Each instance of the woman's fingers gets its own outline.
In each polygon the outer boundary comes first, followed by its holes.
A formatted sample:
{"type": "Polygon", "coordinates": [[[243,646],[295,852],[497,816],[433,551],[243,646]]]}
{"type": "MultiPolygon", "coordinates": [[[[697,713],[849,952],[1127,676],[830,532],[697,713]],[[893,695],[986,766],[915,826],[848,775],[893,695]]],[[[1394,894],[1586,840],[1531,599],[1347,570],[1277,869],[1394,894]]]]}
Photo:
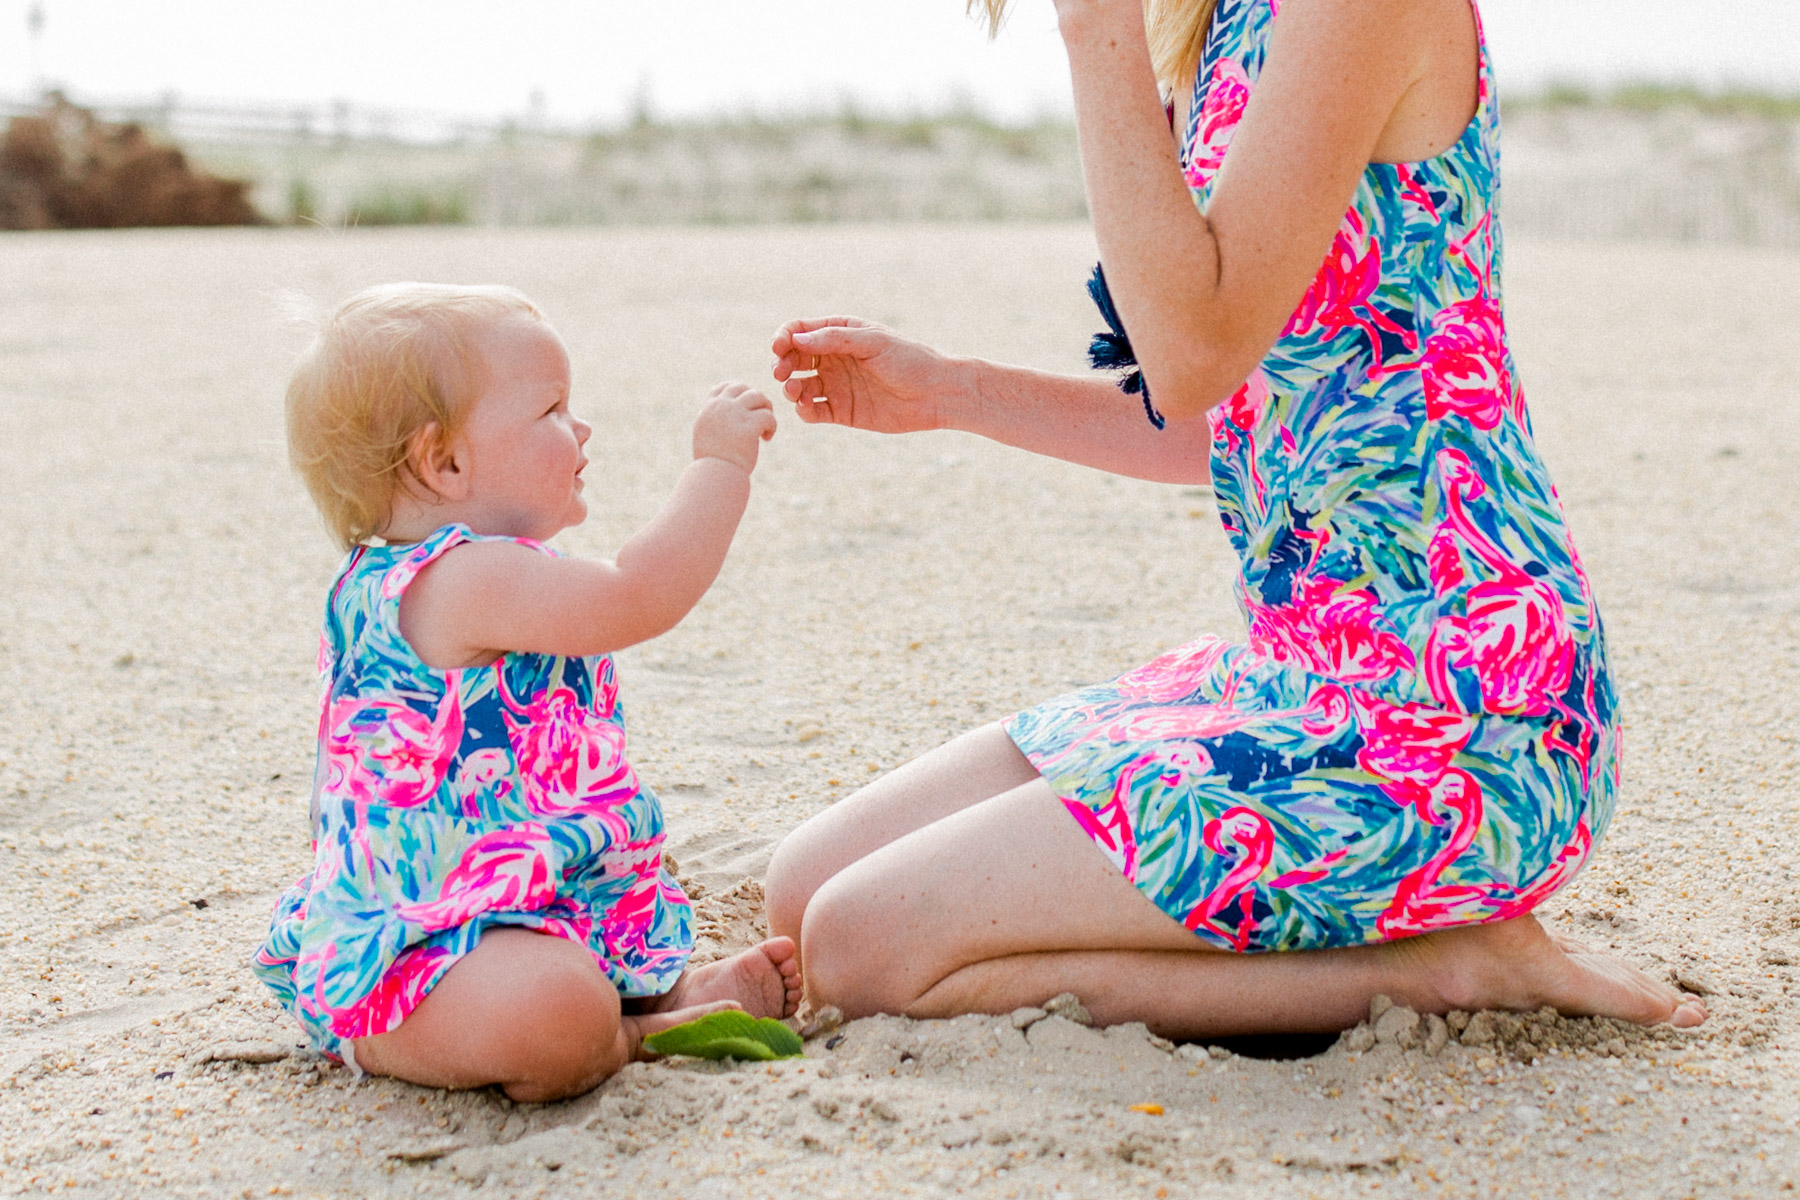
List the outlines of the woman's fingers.
{"type": "Polygon", "coordinates": [[[825,394],[822,380],[816,374],[786,379],[783,385],[783,393],[791,402],[798,403],[821,400],[825,394]]]}
{"type": "Polygon", "coordinates": [[[831,354],[846,354],[857,357],[866,357],[877,350],[889,331],[856,317],[834,317],[798,319],[784,324],[777,332],[770,346],[776,358],[773,372],[776,380],[786,382],[793,374],[816,370],[818,357],[831,354]]]}
{"type": "Polygon", "coordinates": [[[867,327],[829,326],[813,330],[793,333],[791,340],[797,355],[838,356],[865,358],[879,351],[890,340],[886,331],[867,327]]]}
{"type": "Polygon", "coordinates": [[[777,330],[770,347],[776,358],[775,376],[779,380],[784,380],[793,372],[813,369],[814,365],[808,355],[817,351],[800,351],[794,340],[797,335],[804,335],[820,329],[832,327],[871,327],[869,323],[851,316],[834,316],[830,317],[796,319],[785,323],[777,330]]]}

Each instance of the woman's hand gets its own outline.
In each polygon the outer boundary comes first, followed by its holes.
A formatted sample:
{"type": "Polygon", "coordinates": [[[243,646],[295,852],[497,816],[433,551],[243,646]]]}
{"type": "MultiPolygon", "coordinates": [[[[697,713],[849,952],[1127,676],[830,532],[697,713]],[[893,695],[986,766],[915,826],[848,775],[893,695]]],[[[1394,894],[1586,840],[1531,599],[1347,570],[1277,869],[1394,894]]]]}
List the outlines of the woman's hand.
{"type": "Polygon", "coordinates": [[[791,320],[777,331],[771,347],[777,359],[772,372],[803,422],[836,424],[885,433],[904,433],[943,428],[950,424],[946,408],[964,399],[972,374],[967,365],[875,323],[852,316],[791,320]]]}

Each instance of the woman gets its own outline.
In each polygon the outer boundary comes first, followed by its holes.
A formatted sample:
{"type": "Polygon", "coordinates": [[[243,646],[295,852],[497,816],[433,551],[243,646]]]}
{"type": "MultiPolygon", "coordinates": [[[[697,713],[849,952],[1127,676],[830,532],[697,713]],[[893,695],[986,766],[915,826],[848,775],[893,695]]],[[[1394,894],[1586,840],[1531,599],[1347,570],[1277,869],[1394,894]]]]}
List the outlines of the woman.
{"type": "Polygon", "coordinates": [[[952,427],[1123,475],[1190,484],[1211,481],[1241,565],[1236,587],[1251,630],[1247,645],[1205,638],[1120,677],[975,731],[898,770],[800,827],[777,851],[766,885],[773,932],[798,939],[809,995],[852,1014],[1001,1012],[1073,990],[1103,1024],[1139,1019],[1166,1036],[1342,1029],[1380,992],[1420,1010],[1539,1007],[1688,1026],[1706,1018],[1700,1003],[1622,963],[1548,935],[1529,912],[1582,868],[1612,814],[1618,722],[1598,614],[1527,421],[1501,322],[1495,193],[1498,119],[1486,52],[1471,0],[1217,0],[1088,0],[1057,0],[1104,276],[1094,290],[1142,369],[1127,400],[1111,384],[947,357],[854,317],[791,322],[776,335],[777,375],[802,419],[886,432],[952,427]],[[1174,96],[1175,151],[1159,83],[1174,96]]]}

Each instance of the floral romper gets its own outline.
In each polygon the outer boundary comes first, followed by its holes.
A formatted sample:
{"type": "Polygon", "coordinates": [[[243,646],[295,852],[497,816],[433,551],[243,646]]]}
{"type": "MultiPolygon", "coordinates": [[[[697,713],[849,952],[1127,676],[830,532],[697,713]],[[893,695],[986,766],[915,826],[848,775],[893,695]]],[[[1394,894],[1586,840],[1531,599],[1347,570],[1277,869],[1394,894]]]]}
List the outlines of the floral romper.
{"type": "Polygon", "coordinates": [[[611,658],[510,654],[485,667],[440,671],[422,663],[399,632],[399,608],[405,589],[434,558],[464,542],[525,540],[481,537],[452,524],[414,545],[356,548],[332,588],[322,636],[320,666],[325,682],[313,800],[315,866],[277,901],[269,936],[255,957],[255,970],[325,1053],[347,1060],[345,1041],[396,1029],[451,966],[495,926],[518,926],[584,944],[623,997],[666,993],[684,968],[693,946],[691,906],[675,881],[662,867],[663,821],[660,805],[624,757],[625,732],[611,658]]]}
{"type": "MultiPolygon", "coordinates": [[[[1369,165],[1320,272],[1265,361],[1237,393],[1211,413],[1213,481],[1223,526],[1241,562],[1234,590],[1249,627],[1247,643],[1203,637],[1119,678],[1014,715],[1005,728],[1089,835],[1137,888],[1208,944],[1236,951],[1320,949],[1369,943],[1527,913],[1581,870],[1610,819],[1617,783],[1618,724],[1599,617],[1548,473],[1535,447],[1502,320],[1497,200],[1498,113],[1484,38],[1476,115],[1453,148],[1426,162],[1369,165]]],[[[1197,77],[1182,166],[1203,208],[1260,71],[1279,0],[1220,0],[1197,77]]]]}

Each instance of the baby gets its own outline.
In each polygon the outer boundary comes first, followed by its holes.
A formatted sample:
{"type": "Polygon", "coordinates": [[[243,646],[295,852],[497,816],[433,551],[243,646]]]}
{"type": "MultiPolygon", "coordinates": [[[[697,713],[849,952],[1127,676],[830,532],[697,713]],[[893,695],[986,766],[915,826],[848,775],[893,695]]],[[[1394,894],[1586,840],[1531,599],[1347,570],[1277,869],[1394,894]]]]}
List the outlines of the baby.
{"type": "Polygon", "coordinates": [[[280,898],[255,968],[322,1051],[360,1070],[438,1087],[500,1086],[516,1101],[544,1101],[587,1091],[638,1055],[643,1036],[723,1007],[782,1018],[797,1008],[801,983],[792,940],[776,937],[734,957],[687,971],[694,925],[688,898],[662,866],[663,812],[624,756],[624,725],[610,652],[669,631],[714,581],[746,505],[760,443],[776,432],[771,401],[740,383],[714,387],[693,428],[693,458],[661,512],[608,562],[562,557],[540,543],[586,518],[583,477],[591,428],[571,412],[569,356],[536,306],[512,288],[396,284],[358,293],[331,314],[296,370],[286,398],[290,454],[332,532],[350,552],[329,593],[319,658],[325,684],[313,796],[314,869],[280,898]]]}

